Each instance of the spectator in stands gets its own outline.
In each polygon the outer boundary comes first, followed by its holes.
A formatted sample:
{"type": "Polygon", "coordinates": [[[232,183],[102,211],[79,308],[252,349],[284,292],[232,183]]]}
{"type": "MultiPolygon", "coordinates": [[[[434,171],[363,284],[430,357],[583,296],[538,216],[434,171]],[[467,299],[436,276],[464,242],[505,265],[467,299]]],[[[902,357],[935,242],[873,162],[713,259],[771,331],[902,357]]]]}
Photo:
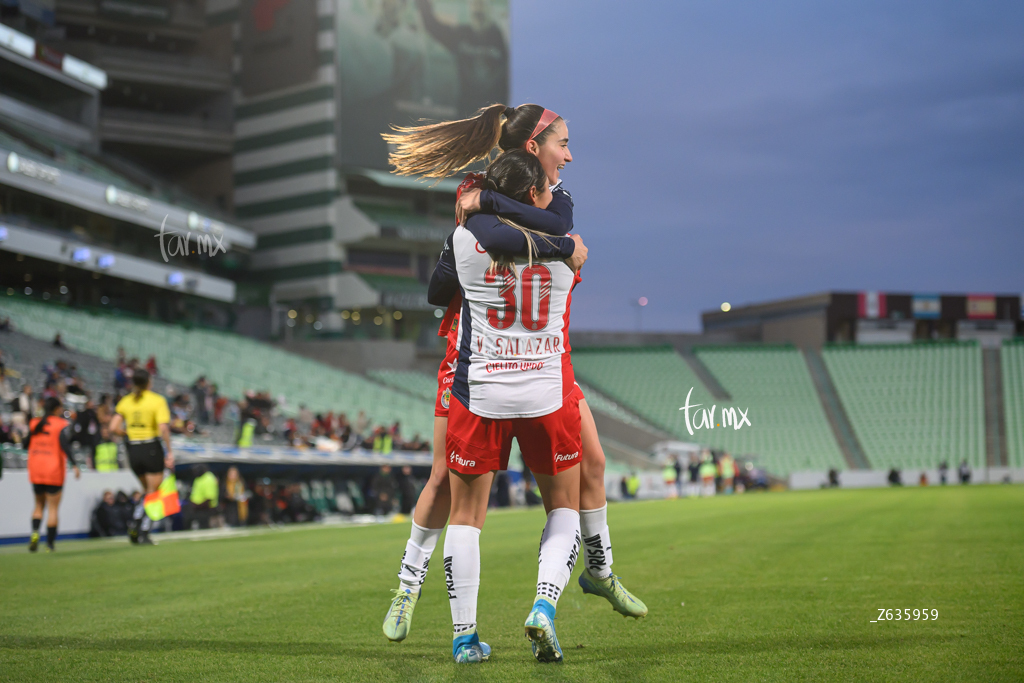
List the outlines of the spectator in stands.
{"type": "Polygon", "coordinates": [[[969,484],[971,477],[971,470],[967,460],[963,459],[958,469],[959,479],[961,484],[969,484]]]}
{"type": "Polygon", "coordinates": [[[57,332],[52,343],[53,346],[57,348],[65,349],[67,348],[63,342],[60,332],[57,332]]]}
{"type": "Polygon", "coordinates": [[[26,435],[21,433],[24,430],[27,435],[27,430],[20,429],[19,426],[27,428],[29,420],[34,416],[35,404],[32,388],[30,384],[24,384],[22,388],[22,392],[11,402],[10,407],[12,414],[12,426],[14,426],[22,439],[26,435]]]}
{"type": "Polygon", "coordinates": [[[123,348],[119,348],[119,360],[114,375],[113,386],[115,396],[120,396],[128,392],[131,384],[131,377],[127,363],[123,357],[123,348]]]}
{"type": "Polygon", "coordinates": [[[375,501],[375,507],[374,514],[381,515],[385,515],[390,514],[393,508],[396,490],[395,481],[391,471],[391,467],[387,465],[383,465],[372,479],[370,488],[372,492],[371,498],[375,501]]]}
{"type": "Polygon", "coordinates": [[[88,467],[94,468],[95,447],[101,442],[101,428],[95,404],[92,400],[87,398],[84,408],[76,413],[73,428],[72,442],[77,442],[85,452],[88,467]]]}
{"type": "Polygon", "coordinates": [[[213,405],[213,413],[215,425],[220,426],[222,423],[224,410],[229,402],[227,398],[219,394],[219,388],[217,384],[213,384],[211,388],[211,397],[213,405]]]}
{"type": "Polygon", "coordinates": [[[369,425],[368,419],[364,411],[360,409],[353,427],[355,433],[361,438],[365,435],[369,425]]]}
{"type": "Polygon", "coordinates": [[[150,373],[151,377],[156,377],[158,374],[158,369],[156,359],[154,355],[150,355],[145,365],[145,369],[150,373]]]}
{"type": "Polygon", "coordinates": [[[238,468],[233,466],[228,469],[225,481],[224,506],[225,515],[227,524],[231,526],[246,526],[248,518],[248,499],[244,481],[240,478],[238,468]]]}
{"type": "Polygon", "coordinates": [[[312,430],[314,419],[314,415],[305,404],[300,404],[297,419],[297,425],[302,434],[309,434],[312,430]]]}
{"type": "Polygon", "coordinates": [[[947,485],[948,469],[948,462],[944,460],[939,464],[938,471],[939,469],[940,483],[942,485],[947,485]]]}
{"type": "Polygon", "coordinates": [[[117,351],[116,362],[118,366],[125,365],[127,364],[127,359],[125,351],[123,346],[118,346],[117,351]]]}
{"type": "Polygon", "coordinates": [[[372,442],[372,448],[374,452],[386,455],[391,453],[393,449],[394,441],[392,433],[383,427],[379,427],[375,430],[372,442]]]}
{"type": "Polygon", "coordinates": [[[6,370],[5,361],[2,348],[0,351],[0,382],[2,382],[6,375],[6,370]]]}
{"type": "Polygon", "coordinates": [[[12,330],[12,325],[9,317],[4,317],[6,318],[0,319],[0,332],[8,332],[12,330]]]}
{"type": "Polygon", "coordinates": [[[206,405],[209,387],[205,376],[200,376],[192,386],[191,391],[195,413],[200,425],[205,425],[209,424],[209,413],[206,405]]]}

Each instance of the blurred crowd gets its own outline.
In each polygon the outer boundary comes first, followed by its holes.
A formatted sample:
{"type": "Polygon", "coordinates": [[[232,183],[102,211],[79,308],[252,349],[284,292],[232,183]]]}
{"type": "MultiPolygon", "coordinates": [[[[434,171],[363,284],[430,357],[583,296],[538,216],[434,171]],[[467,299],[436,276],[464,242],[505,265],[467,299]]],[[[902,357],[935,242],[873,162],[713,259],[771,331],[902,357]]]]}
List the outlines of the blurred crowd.
{"type": "Polygon", "coordinates": [[[388,425],[374,424],[363,410],[351,422],[345,413],[313,413],[303,404],[293,416],[284,415],[280,409],[283,399],[275,400],[268,391],[250,391],[240,400],[234,401],[221,394],[217,385],[201,375],[189,387],[179,387],[161,381],[157,359],[151,355],[144,364],[139,359],[127,357],[123,348],[119,348],[110,389],[106,391],[90,389],[74,364],[59,357],[65,346],[58,333],[51,344],[59,358],[42,366],[42,387],[19,381],[21,375],[6,366],[3,351],[0,347],[0,443],[21,444],[27,435],[29,421],[40,414],[42,402],[48,397],[57,397],[64,403],[67,418],[74,422],[75,440],[89,468],[96,467],[97,448],[106,467],[112,441],[108,426],[117,402],[132,389],[132,377],[137,369],[145,369],[155,380],[153,389],[166,396],[171,415],[170,428],[173,435],[184,438],[249,447],[259,441],[269,445],[333,451],[361,448],[387,454],[395,450],[431,451],[431,443],[418,435],[405,437],[398,422],[388,425]]]}

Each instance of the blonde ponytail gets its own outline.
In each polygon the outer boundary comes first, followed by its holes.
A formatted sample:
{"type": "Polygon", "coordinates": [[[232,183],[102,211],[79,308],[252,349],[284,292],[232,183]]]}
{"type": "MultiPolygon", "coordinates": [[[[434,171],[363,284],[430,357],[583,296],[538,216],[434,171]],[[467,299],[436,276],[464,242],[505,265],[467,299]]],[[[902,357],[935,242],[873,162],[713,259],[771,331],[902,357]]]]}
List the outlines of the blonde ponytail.
{"type": "Polygon", "coordinates": [[[494,104],[479,110],[476,116],[466,119],[407,127],[391,126],[395,133],[382,134],[383,140],[396,148],[389,154],[389,163],[394,166],[396,174],[440,178],[451,176],[471,164],[489,158],[497,146],[502,133],[502,120],[515,110],[502,104],[494,104]]]}

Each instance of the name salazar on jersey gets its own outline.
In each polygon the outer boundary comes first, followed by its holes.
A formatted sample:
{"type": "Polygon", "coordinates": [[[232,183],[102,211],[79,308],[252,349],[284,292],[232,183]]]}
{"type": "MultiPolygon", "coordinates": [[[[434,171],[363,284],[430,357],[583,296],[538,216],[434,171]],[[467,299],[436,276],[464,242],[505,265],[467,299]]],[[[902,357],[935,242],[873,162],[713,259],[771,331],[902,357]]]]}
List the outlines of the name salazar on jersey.
{"type": "Polygon", "coordinates": [[[740,408],[722,408],[720,422],[716,423],[715,418],[716,404],[709,410],[705,408],[699,411],[694,410],[692,424],[691,421],[690,410],[701,406],[704,404],[690,404],[690,398],[693,390],[692,386],[687,395],[685,404],[678,410],[683,411],[687,429],[690,435],[694,435],[694,429],[708,428],[712,430],[716,427],[726,427],[733,426],[734,430],[739,430],[743,425],[752,426],[747,414],[750,409],[744,410],[740,408]]]}
{"type": "Polygon", "coordinates": [[[562,339],[560,335],[542,335],[522,337],[493,337],[480,335],[476,338],[477,352],[482,355],[500,358],[535,357],[545,357],[557,355],[563,353],[562,339]]]}

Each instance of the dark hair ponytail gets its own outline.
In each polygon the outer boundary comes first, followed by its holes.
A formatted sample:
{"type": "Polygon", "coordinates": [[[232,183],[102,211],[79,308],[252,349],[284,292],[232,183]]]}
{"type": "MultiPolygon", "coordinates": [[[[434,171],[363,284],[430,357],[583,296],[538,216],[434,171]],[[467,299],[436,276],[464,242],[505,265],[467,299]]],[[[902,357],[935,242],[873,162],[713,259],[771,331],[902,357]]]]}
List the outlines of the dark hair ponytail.
{"type": "MultiPolygon", "coordinates": [[[[449,176],[480,160],[488,159],[496,147],[505,152],[525,146],[545,109],[539,105],[529,104],[512,107],[501,104],[494,104],[479,110],[476,116],[466,119],[407,127],[391,126],[395,132],[381,135],[386,142],[396,147],[389,155],[389,163],[394,166],[396,174],[440,178],[449,176]]],[[[539,144],[543,144],[551,129],[551,123],[533,139],[539,144]]]]}
{"type": "Polygon", "coordinates": [[[148,371],[141,369],[136,369],[133,373],[132,381],[134,386],[134,397],[136,402],[140,400],[143,392],[145,391],[149,384],[150,378],[148,371]]]}
{"type": "Polygon", "coordinates": [[[49,419],[53,412],[62,406],[60,399],[53,397],[49,397],[44,402],[43,410],[44,414],[35,427],[32,432],[33,435],[37,435],[43,432],[49,419]]]}
{"type": "Polygon", "coordinates": [[[539,159],[534,155],[522,149],[514,149],[501,155],[489,165],[486,171],[485,182],[487,187],[517,201],[525,201],[531,188],[536,188],[539,192],[543,190],[547,180],[547,176],[539,159]]]}

